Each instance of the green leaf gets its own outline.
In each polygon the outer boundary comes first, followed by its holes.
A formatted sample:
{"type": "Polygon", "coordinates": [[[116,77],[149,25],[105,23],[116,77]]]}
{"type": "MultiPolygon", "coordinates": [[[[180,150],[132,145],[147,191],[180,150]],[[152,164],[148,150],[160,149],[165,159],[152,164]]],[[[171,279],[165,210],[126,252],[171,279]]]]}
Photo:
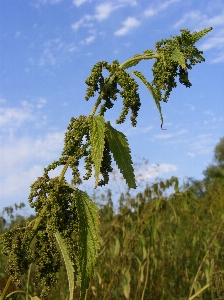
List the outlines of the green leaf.
{"type": "Polygon", "coordinates": [[[131,278],[130,274],[129,269],[126,269],[124,273],[124,279],[123,288],[123,292],[125,296],[126,299],[129,299],[130,295],[130,284],[131,278]]]}
{"type": "Polygon", "coordinates": [[[140,269],[140,282],[143,283],[144,281],[144,269],[146,264],[143,264],[140,269]]]}
{"type": "Polygon", "coordinates": [[[177,62],[178,62],[178,63],[182,68],[182,69],[186,70],[186,66],[184,54],[179,50],[177,49],[175,49],[172,54],[171,57],[171,59],[177,62]]]}
{"type": "Polygon", "coordinates": [[[153,239],[155,240],[157,233],[158,218],[156,215],[153,215],[152,218],[152,229],[153,239]]]}
{"type": "Polygon", "coordinates": [[[156,90],[146,79],[142,73],[138,71],[134,71],[133,74],[141,80],[143,84],[144,84],[151,94],[153,98],[160,115],[161,124],[161,128],[163,124],[163,119],[160,103],[159,98],[156,92],[156,90]]]}
{"type": "Polygon", "coordinates": [[[117,237],[116,240],[114,251],[114,256],[117,256],[119,254],[120,250],[120,243],[117,237]]]}
{"type": "Polygon", "coordinates": [[[130,189],[131,188],[136,188],[135,178],[134,171],[132,164],[132,161],[130,153],[130,149],[126,137],[123,133],[118,131],[111,126],[109,121],[106,124],[107,131],[106,129],[106,135],[108,139],[111,152],[112,152],[114,159],[117,165],[124,177],[130,189]]]}
{"type": "Polygon", "coordinates": [[[73,264],[69,257],[69,253],[65,242],[58,231],[55,234],[55,236],[61,251],[65,263],[67,274],[67,276],[69,284],[69,291],[70,293],[69,300],[73,300],[74,286],[74,271],[73,264]]]}
{"type": "Polygon", "coordinates": [[[86,289],[88,288],[90,280],[93,274],[95,264],[98,252],[100,239],[99,234],[99,220],[98,209],[96,205],[89,197],[85,192],[79,190],[74,188],[73,196],[76,204],[77,210],[77,215],[79,220],[78,237],[77,243],[78,251],[77,267],[79,271],[79,275],[77,279],[78,282],[81,281],[81,299],[85,298],[86,289]]]}
{"type": "Polygon", "coordinates": [[[95,116],[91,118],[90,127],[90,134],[91,150],[91,154],[94,165],[95,175],[95,187],[96,185],[97,187],[99,178],[101,165],[102,161],[104,146],[105,125],[104,117],[100,116],[95,116]]]}

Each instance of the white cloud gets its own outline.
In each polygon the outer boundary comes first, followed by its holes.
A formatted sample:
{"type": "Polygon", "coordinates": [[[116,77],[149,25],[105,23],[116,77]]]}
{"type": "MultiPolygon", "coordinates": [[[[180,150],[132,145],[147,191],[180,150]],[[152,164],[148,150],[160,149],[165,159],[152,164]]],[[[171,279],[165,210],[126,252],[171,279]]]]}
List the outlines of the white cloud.
{"type": "Polygon", "coordinates": [[[190,22],[188,23],[196,22],[200,20],[200,21],[205,18],[207,17],[203,15],[198,11],[192,11],[183,15],[179,21],[175,23],[173,27],[175,28],[179,28],[180,27],[184,24],[190,22]]]}
{"type": "Polygon", "coordinates": [[[77,50],[77,48],[74,44],[70,44],[66,46],[66,51],[71,52],[75,52],[73,51],[77,50]]]}
{"type": "Polygon", "coordinates": [[[33,134],[33,130],[39,126],[41,122],[47,123],[42,111],[42,107],[48,102],[45,98],[41,97],[31,103],[27,101],[22,101],[19,107],[6,107],[7,101],[5,100],[0,110],[0,130],[1,146],[0,165],[2,170],[5,170],[0,175],[1,186],[0,191],[1,206],[5,206],[7,199],[14,197],[16,201],[25,195],[24,194],[28,195],[30,185],[36,178],[42,174],[43,170],[46,165],[59,157],[63,144],[64,132],[56,132],[45,134],[42,132],[40,138],[33,134]],[[25,135],[26,129],[31,127],[32,131],[32,137],[25,135]],[[20,128],[23,132],[23,137],[18,137],[20,128]]]}
{"type": "Polygon", "coordinates": [[[78,21],[71,25],[72,29],[74,30],[78,30],[81,26],[86,27],[91,27],[95,24],[93,24],[94,20],[101,21],[102,21],[108,18],[113,11],[122,6],[118,5],[113,5],[110,3],[104,3],[97,5],[95,8],[95,14],[93,15],[86,15],[78,21]]]}
{"type": "Polygon", "coordinates": [[[144,15],[147,17],[151,17],[157,14],[157,13],[156,9],[150,8],[144,11],[144,15]]]}
{"type": "Polygon", "coordinates": [[[140,23],[136,18],[132,17],[128,17],[122,24],[123,24],[123,27],[115,32],[114,34],[118,36],[122,36],[128,33],[131,29],[139,26],[140,24],[140,23]]]}
{"type": "MultiPolygon", "coordinates": [[[[100,22],[108,18],[113,11],[122,6],[120,5],[113,5],[110,3],[104,3],[97,5],[95,8],[95,14],[93,15],[86,15],[78,21],[72,24],[72,29],[76,31],[77,30],[81,27],[93,27],[94,25],[94,21],[96,21],[100,22]]],[[[93,42],[95,40],[96,36],[96,30],[91,30],[90,28],[89,32],[92,33],[91,36],[87,37],[86,39],[81,41],[81,44],[89,44],[93,42]]]]}
{"type": "Polygon", "coordinates": [[[213,150],[213,146],[215,143],[213,139],[212,138],[211,134],[204,134],[202,135],[198,135],[195,140],[195,141],[190,143],[190,147],[193,151],[191,152],[198,154],[208,154],[212,152],[213,150]]]}
{"type": "Polygon", "coordinates": [[[39,0],[38,3],[41,4],[54,4],[52,5],[57,4],[63,1],[61,0],[39,0]]]}
{"type": "Polygon", "coordinates": [[[169,0],[167,1],[166,1],[162,3],[159,5],[158,4],[158,9],[161,10],[163,10],[167,8],[172,4],[180,1],[178,0],[169,0]]]}
{"type": "Polygon", "coordinates": [[[47,64],[51,64],[49,65],[54,66],[56,64],[56,60],[54,56],[50,50],[51,49],[46,48],[45,50],[44,48],[44,51],[41,57],[39,62],[39,66],[45,66],[47,64]]]}
{"type": "Polygon", "coordinates": [[[73,4],[77,6],[78,7],[87,2],[92,2],[88,0],[73,0],[73,4]]]}
{"type": "Polygon", "coordinates": [[[90,36],[85,39],[86,40],[81,41],[82,44],[88,44],[92,43],[95,39],[96,37],[93,35],[90,36]]]}
{"type": "Polygon", "coordinates": [[[31,161],[33,157],[33,159],[39,159],[45,162],[51,159],[55,159],[58,153],[58,151],[62,149],[63,145],[63,140],[64,136],[63,132],[56,132],[54,133],[50,133],[43,137],[39,138],[25,137],[18,139],[14,138],[7,140],[1,148],[1,156],[2,164],[6,167],[5,170],[7,170],[11,167],[22,165],[20,166],[26,165],[26,161],[31,161]]]}
{"type": "Polygon", "coordinates": [[[221,14],[214,17],[208,19],[208,22],[207,20],[208,25],[211,24],[210,26],[215,26],[224,25],[224,10],[221,14]]]}
{"type": "Polygon", "coordinates": [[[34,116],[32,115],[32,111],[30,107],[16,108],[5,107],[7,108],[0,107],[0,124],[1,130],[6,129],[10,126],[17,127],[19,126],[26,121],[34,120],[34,116]]]}
{"type": "Polygon", "coordinates": [[[187,130],[183,130],[185,129],[179,131],[179,132],[171,134],[168,134],[168,131],[167,133],[155,135],[155,138],[160,139],[167,139],[181,135],[185,134],[189,131],[187,130]]]}
{"type": "Polygon", "coordinates": [[[89,15],[85,15],[83,18],[73,24],[71,25],[73,26],[71,26],[73,30],[75,30],[79,29],[80,26],[90,27],[94,24],[88,22],[90,21],[94,18],[93,17],[89,15]]]}
{"type": "Polygon", "coordinates": [[[125,135],[128,136],[135,135],[143,133],[146,133],[150,131],[151,129],[152,131],[153,126],[149,126],[144,128],[136,127],[132,127],[125,131],[125,135]]]}
{"type": "Polygon", "coordinates": [[[23,170],[23,171],[19,170],[15,171],[10,174],[3,180],[1,180],[1,189],[0,196],[3,200],[1,204],[3,207],[8,205],[8,203],[7,198],[14,197],[15,197],[14,203],[15,203],[20,196],[21,195],[25,195],[28,197],[29,190],[29,186],[39,177],[43,174],[43,168],[39,165],[35,165],[33,166],[27,170],[23,170]]]}
{"type": "Polygon", "coordinates": [[[95,18],[99,21],[101,21],[107,19],[110,15],[117,7],[112,5],[111,3],[103,3],[101,4],[96,7],[96,11],[95,18]]]}
{"type": "Polygon", "coordinates": [[[41,98],[38,99],[37,108],[39,109],[44,107],[47,102],[47,100],[46,99],[41,97],[41,98]]]}
{"type": "Polygon", "coordinates": [[[224,62],[224,53],[217,55],[217,57],[211,60],[211,63],[220,63],[224,62]]]}
{"type": "Polygon", "coordinates": [[[62,2],[62,0],[49,0],[49,3],[54,4],[56,4],[62,2]]]}
{"type": "Polygon", "coordinates": [[[187,156],[188,155],[191,157],[195,157],[195,154],[191,152],[187,152],[187,156]]]}
{"type": "Polygon", "coordinates": [[[204,112],[205,114],[213,116],[215,114],[210,110],[204,112]]]}
{"type": "MultiPolygon", "coordinates": [[[[17,130],[23,125],[26,124],[26,126],[29,122],[33,123],[35,127],[39,127],[45,124],[46,124],[46,116],[42,113],[41,109],[44,107],[47,102],[46,98],[41,97],[35,101],[30,102],[26,101],[21,101],[20,106],[18,107],[8,107],[5,105],[1,107],[0,108],[0,131],[2,134],[5,133],[13,133],[17,130]]],[[[4,103],[7,103],[6,99],[4,103]]]]}
{"type": "Polygon", "coordinates": [[[188,104],[186,104],[184,105],[190,108],[190,110],[194,111],[195,110],[195,106],[188,104]]]}
{"type": "Polygon", "coordinates": [[[144,15],[147,17],[151,17],[155,15],[161,11],[166,9],[172,4],[176,2],[179,2],[179,0],[170,0],[163,2],[159,3],[157,2],[153,4],[155,5],[152,5],[147,9],[144,11],[144,15]]]}
{"type": "Polygon", "coordinates": [[[210,18],[208,15],[200,13],[202,12],[195,10],[193,11],[191,11],[183,15],[179,21],[174,24],[174,28],[178,28],[182,26],[184,24],[190,24],[195,27],[195,30],[200,30],[207,27],[216,27],[217,29],[217,26],[224,25],[224,11],[219,14],[215,16],[210,18]]]}
{"type": "Polygon", "coordinates": [[[128,4],[131,6],[137,6],[137,1],[133,0],[118,0],[118,2],[120,2],[122,4],[127,5],[125,4],[129,5],[128,4]]]}
{"type": "Polygon", "coordinates": [[[176,166],[172,164],[168,164],[164,163],[165,164],[153,164],[144,168],[142,168],[138,170],[135,172],[136,180],[139,181],[143,181],[158,177],[158,176],[162,176],[165,173],[169,173],[177,171],[177,167],[176,166]]]}
{"type": "MultiPolygon", "coordinates": [[[[212,63],[219,63],[224,62],[224,29],[216,30],[218,29],[214,30],[213,30],[206,39],[204,43],[200,46],[200,49],[204,51],[206,50],[215,49],[216,51],[213,50],[211,56],[212,54],[212,57],[210,61],[212,63]]],[[[224,14],[223,17],[224,19],[224,14]]]]}
{"type": "Polygon", "coordinates": [[[2,98],[0,98],[0,103],[3,103],[1,104],[6,103],[6,99],[2,98]]]}
{"type": "Polygon", "coordinates": [[[64,132],[55,132],[40,138],[36,138],[26,137],[18,139],[15,138],[7,139],[2,143],[0,161],[1,168],[5,171],[1,175],[1,192],[0,198],[2,199],[13,196],[24,195],[24,192],[28,193],[30,184],[37,179],[37,177],[42,175],[44,167],[50,162],[58,158],[60,154],[63,144],[64,132]]]}
{"type": "Polygon", "coordinates": [[[200,46],[200,50],[201,48],[204,52],[204,50],[208,50],[214,48],[224,48],[224,29],[217,32],[216,30],[215,36],[214,34],[212,37],[208,37],[204,43],[200,46]]]}
{"type": "Polygon", "coordinates": [[[53,39],[50,39],[45,41],[43,44],[42,49],[43,47],[42,53],[39,60],[39,64],[38,65],[42,67],[47,66],[57,66],[61,63],[68,59],[68,54],[76,50],[76,46],[72,43],[67,43],[62,41],[61,38],[57,38],[53,39]]]}

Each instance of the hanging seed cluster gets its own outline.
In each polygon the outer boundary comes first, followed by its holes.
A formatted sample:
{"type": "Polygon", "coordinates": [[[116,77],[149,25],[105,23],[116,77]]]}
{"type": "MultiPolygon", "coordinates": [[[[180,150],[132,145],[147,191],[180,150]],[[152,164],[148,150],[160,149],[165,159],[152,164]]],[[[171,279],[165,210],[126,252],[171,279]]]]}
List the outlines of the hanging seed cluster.
{"type": "Polygon", "coordinates": [[[111,102],[117,100],[117,95],[118,93],[123,100],[123,107],[120,116],[116,122],[119,123],[123,123],[125,120],[130,109],[131,115],[130,119],[133,126],[136,126],[137,122],[136,119],[141,105],[139,96],[138,91],[138,85],[136,81],[122,68],[121,69],[119,63],[116,59],[111,65],[104,61],[96,64],[91,71],[91,75],[87,78],[86,83],[88,86],[86,94],[85,99],[88,100],[96,95],[96,91],[98,93],[101,100],[104,100],[104,102],[100,107],[99,114],[103,116],[107,109],[112,108],[115,103],[111,102]],[[105,68],[109,73],[108,78],[104,78],[102,73],[105,68]]]}
{"type": "Polygon", "coordinates": [[[1,244],[3,244],[2,253],[8,257],[8,263],[7,267],[6,272],[12,276],[15,284],[19,287],[21,283],[20,279],[22,275],[26,273],[28,269],[30,264],[35,260],[35,257],[31,250],[29,246],[29,242],[32,235],[31,229],[23,226],[24,225],[20,224],[15,227],[7,231],[1,238],[1,244]]]}
{"type": "Polygon", "coordinates": [[[100,170],[101,174],[103,178],[98,183],[99,187],[100,186],[106,185],[109,181],[109,172],[110,174],[113,170],[112,165],[111,167],[112,161],[111,152],[109,147],[109,143],[107,139],[105,139],[105,143],[103,155],[102,164],[100,170]]]}
{"type": "Polygon", "coordinates": [[[44,175],[47,176],[50,170],[54,170],[57,166],[65,165],[67,162],[69,157],[71,157],[69,166],[72,170],[73,179],[72,180],[73,185],[80,184],[82,181],[79,170],[79,165],[80,159],[84,157],[89,157],[86,161],[85,169],[87,170],[87,174],[85,175],[85,179],[90,179],[92,171],[90,165],[91,160],[90,151],[90,146],[89,123],[89,119],[85,116],[82,115],[77,118],[72,117],[69,125],[68,125],[64,140],[64,147],[62,152],[61,157],[58,161],[55,161],[47,167],[44,171],[44,175]]]}
{"type": "Polygon", "coordinates": [[[152,82],[158,93],[160,100],[167,102],[171,92],[173,88],[177,87],[176,79],[177,75],[179,78],[179,82],[189,88],[192,85],[188,78],[188,72],[196,63],[200,63],[206,60],[202,57],[203,52],[198,50],[193,44],[202,37],[206,33],[204,32],[195,33],[191,34],[189,30],[181,30],[181,35],[172,37],[172,39],[165,39],[160,41],[156,43],[156,50],[161,56],[156,60],[152,69],[154,78],[152,82]],[[186,69],[182,68],[177,62],[171,59],[171,56],[174,50],[179,49],[180,51],[184,55],[185,59],[186,69]]]}
{"type": "Polygon", "coordinates": [[[3,244],[3,248],[2,253],[8,257],[8,262],[7,273],[13,277],[13,281],[20,287],[20,277],[27,272],[30,264],[35,261],[35,281],[36,285],[42,287],[41,297],[47,296],[51,288],[57,281],[57,273],[61,266],[61,259],[60,254],[55,246],[56,242],[54,234],[59,231],[64,239],[70,253],[71,259],[75,260],[74,253],[76,249],[76,244],[72,236],[77,230],[78,224],[77,210],[73,194],[74,190],[63,179],[60,183],[57,177],[52,179],[47,176],[38,178],[31,186],[31,192],[29,198],[30,205],[38,214],[46,205],[46,212],[38,228],[38,231],[34,233],[28,222],[26,228],[21,224],[6,232],[2,237],[1,243],[3,244]],[[30,245],[35,233],[35,239],[30,247],[30,245]]]}
{"type": "Polygon", "coordinates": [[[40,213],[43,207],[46,206],[46,211],[41,223],[35,236],[34,256],[35,262],[36,283],[42,286],[42,297],[46,296],[57,281],[57,277],[56,275],[60,268],[61,262],[60,254],[55,246],[56,242],[55,236],[55,232],[59,231],[69,247],[68,246],[72,257],[72,251],[74,251],[75,243],[71,236],[76,232],[78,221],[76,206],[73,195],[74,189],[69,186],[65,180],[59,181],[58,177],[51,179],[47,176],[36,179],[38,180],[35,183],[31,185],[31,192],[29,198],[30,206],[38,213],[40,213]]]}

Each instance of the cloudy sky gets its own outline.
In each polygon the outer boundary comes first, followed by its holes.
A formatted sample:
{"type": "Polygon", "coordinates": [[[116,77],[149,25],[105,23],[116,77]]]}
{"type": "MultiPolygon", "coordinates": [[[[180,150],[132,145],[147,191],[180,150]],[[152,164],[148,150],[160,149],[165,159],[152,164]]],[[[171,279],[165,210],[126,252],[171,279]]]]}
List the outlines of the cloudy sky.
{"type": "MultiPolygon", "coordinates": [[[[94,64],[99,61],[105,60],[110,63],[117,58],[121,63],[135,54],[147,49],[154,49],[155,41],[179,34],[180,29],[200,30],[212,26],[214,30],[197,43],[198,49],[203,50],[206,62],[195,66],[188,74],[193,85],[189,90],[180,85],[173,92],[168,103],[162,103],[165,131],[161,131],[159,115],[151,98],[144,87],[140,87],[141,107],[136,128],[132,128],[128,118],[124,124],[115,127],[127,135],[132,152],[133,160],[137,162],[143,158],[149,160],[146,166],[140,165],[137,172],[138,178],[154,181],[156,177],[167,178],[173,175],[182,180],[187,177],[203,178],[202,172],[212,160],[214,147],[224,134],[224,107],[223,103],[224,85],[224,0],[150,0],[121,0],[105,1],[96,0],[0,0],[0,43],[1,49],[0,90],[0,212],[4,206],[23,201],[27,203],[30,185],[37,177],[42,175],[43,168],[59,157],[63,146],[64,133],[71,117],[77,117],[81,114],[88,115],[92,109],[93,101],[86,102],[84,98],[86,89],[85,80],[94,64]]],[[[152,78],[151,72],[152,63],[144,62],[138,67],[151,82],[152,78]]],[[[121,106],[118,102],[112,111],[105,116],[113,125],[118,116],[121,106]]],[[[91,191],[94,186],[93,180],[89,187],[91,191]]]]}

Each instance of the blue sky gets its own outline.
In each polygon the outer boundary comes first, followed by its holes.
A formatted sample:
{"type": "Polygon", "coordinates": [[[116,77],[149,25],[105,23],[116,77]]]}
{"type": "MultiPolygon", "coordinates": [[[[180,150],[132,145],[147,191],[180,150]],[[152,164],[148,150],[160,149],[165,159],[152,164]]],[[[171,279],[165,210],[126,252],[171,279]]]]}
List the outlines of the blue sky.
{"type": "MultiPolygon", "coordinates": [[[[139,165],[137,177],[151,182],[158,178],[168,178],[173,175],[181,179],[188,177],[203,179],[202,172],[212,160],[214,147],[223,135],[224,129],[224,107],[223,103],[224,85],[224,0],[159,0],[155,1],[115,0],[111,1],[67,0],[0,0],[0,57],[1,61],[0,76],[0,185],[0,209],[16,202],[27,202],[30,184],[42,175],[43,168],[59,157],[63,146],[64,133],[71,117],[77,117],[81,114],[88,115],[92,108],[94,101],[85,102],[84,98],[86,89],[85,80],[94,64],[99,61],[105,60],[110,63],[117,58],[121,63],[135,54],[147,49],[153,49],[156,41],[178,34],[180,29],[199,30],[212,26],[214,30],[197,43],[198,49],[203,50],[206,62],[195,66],[188,74],[193,85],[189,90],[180,85],[172,93],[168,103],[162,103],[165,131],[160,130],[160,119],[154,103],[144,87],[140,86],[141,107],[136,128],[132,128],[129,119],[123,124],[115,127],[127,135],[135,162],[145,158],[149,163],[139,165]]],[[[117,103],[106,117],[113,125],[120,112],[121,104],[117,103]]],[[[151,82],[152,62],[144,62],[138,67],[151,82]]],[[[90,194],[93,190],[94,183],[90,180],[88,187],[90,194]]],[[[51,175],[57,176],[58,171],[51,175]]]]}

